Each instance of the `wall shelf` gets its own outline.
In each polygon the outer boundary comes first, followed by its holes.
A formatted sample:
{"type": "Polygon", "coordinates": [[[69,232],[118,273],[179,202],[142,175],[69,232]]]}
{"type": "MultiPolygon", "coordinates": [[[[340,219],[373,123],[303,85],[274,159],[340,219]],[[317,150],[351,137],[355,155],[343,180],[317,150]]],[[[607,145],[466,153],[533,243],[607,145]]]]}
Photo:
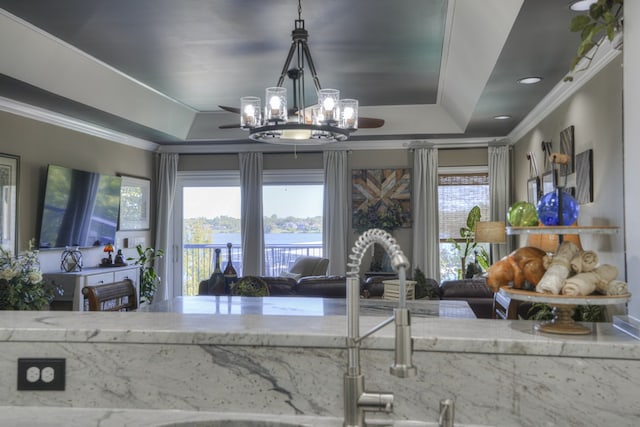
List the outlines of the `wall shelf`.
{"type": "Polygon", "coordinates": [[[535,227],[506,227],[506,235],[513,235],[544,234],[608,234],[606,235],[618,234],[619,230],[619,227],[613,226],[537,226],[535,227]]]}

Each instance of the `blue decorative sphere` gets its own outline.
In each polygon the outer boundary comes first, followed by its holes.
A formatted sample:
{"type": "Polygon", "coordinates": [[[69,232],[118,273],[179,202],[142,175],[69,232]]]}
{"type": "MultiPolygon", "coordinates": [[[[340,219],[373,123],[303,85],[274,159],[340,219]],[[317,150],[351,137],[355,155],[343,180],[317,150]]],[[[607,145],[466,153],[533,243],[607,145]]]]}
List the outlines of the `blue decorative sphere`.
{"type": "MultiPolygon", "coordinates": [[[[538,216],[541,222],[547,226],[554,226],[559,225],[558,207],[559,205],[557,192],[553,191],[546,194],[540,199],[537,206],[538,216]]],[[[562,225],[571,225],[575,223],[578,217],[579,211],[579,205],[575,199],[569,194],[563,191],[562,196],[562,225]]]]}

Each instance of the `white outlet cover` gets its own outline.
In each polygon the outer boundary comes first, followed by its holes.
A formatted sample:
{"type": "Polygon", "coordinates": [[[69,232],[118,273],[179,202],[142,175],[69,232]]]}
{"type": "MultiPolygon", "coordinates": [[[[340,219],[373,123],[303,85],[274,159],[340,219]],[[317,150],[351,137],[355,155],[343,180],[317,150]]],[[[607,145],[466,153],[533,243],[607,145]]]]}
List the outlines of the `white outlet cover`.
{"type": "Polygon", "coordinates": [[[52,382],[54,380],[55,376],[55,370],[51,367],[46,367],[42,369],[41,374],[41,378],[43,382],[48,383],[52,382]]]}
{"type": "Polygon", "coordinates": [[[33,383],[37,382],[40,378],[41,373],[39,368],[34,366],[27,368],[26,374],[26,378],[28,382],[33,383]]]}

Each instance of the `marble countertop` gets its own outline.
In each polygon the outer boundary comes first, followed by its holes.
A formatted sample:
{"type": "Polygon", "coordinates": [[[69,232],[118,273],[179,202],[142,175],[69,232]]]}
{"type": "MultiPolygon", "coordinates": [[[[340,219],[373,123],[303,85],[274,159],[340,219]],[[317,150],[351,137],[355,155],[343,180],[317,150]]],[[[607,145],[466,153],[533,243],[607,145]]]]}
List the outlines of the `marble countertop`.
{"type": "MultiPolygon", "coordinates": [[[[86,312],[42,311],[36,312],[0,311],[0,341],[9,342],[159,343],[197,345],[243,345],[344,348],[346,332],[346,316],[338,313],[313,316],[295,314],[289,315],[188,313],[166,312],[86,312]]],[[[610,323],[584,324],[594,329],[591,335],[577,336],[546,334],[535,330],[533,321],[510,321],[500,320],[412,316],[412,333],[415,351],[451,351],[465,353],[511,354],[624,359],[640,359],[640,341],[618,330],[610,323]]],[[[392,349],[394,344],[394,328],[387,326],[363,341],[362,348],[392,349]]],[[[380,312],[375,316],[364,314],[364,309],[360,319],[361,332],[365,333],[381,322],[380,312]]]]}
{"type": "MultiPolygon", "coordinates": [[[[139,311],[156,312],[168,312],[188,314],[247,314],[271,316],[275,315],[292,316],[315,316],[346,315],[346,300],[340,298],[286,297],[242,297],[220,296],[186,296],[163,301],[143,308],[139,311]]],[[[407,305],[414,317],[449,317],[474,319],[476,317],[466,301],[436,300],[408,300],[407,305]]],[[[397,305],[397,301],[379,299],[360,299],[360,314],[364,316],[390,316],[397,305]]]]}

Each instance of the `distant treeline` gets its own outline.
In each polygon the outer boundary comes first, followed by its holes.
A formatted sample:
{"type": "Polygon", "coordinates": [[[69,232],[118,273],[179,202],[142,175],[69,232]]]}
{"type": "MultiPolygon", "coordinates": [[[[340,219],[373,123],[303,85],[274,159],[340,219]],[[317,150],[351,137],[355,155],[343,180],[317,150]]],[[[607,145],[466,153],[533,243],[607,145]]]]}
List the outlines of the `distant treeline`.
{"type": "MultiPolygon", "coordinates": [[[[190,218],[184,220],[185,243],[191,243],[193,244],[210,242],[214,233],[240,233],[240,219],[227,216],[220,216],[213,218],[190,218]]],[[[322,233],[322,216],[318,216],[309,218],[298,218],[292,217],[280,218],[275,215],[263,218],[265,233],[322,233]]]]}

